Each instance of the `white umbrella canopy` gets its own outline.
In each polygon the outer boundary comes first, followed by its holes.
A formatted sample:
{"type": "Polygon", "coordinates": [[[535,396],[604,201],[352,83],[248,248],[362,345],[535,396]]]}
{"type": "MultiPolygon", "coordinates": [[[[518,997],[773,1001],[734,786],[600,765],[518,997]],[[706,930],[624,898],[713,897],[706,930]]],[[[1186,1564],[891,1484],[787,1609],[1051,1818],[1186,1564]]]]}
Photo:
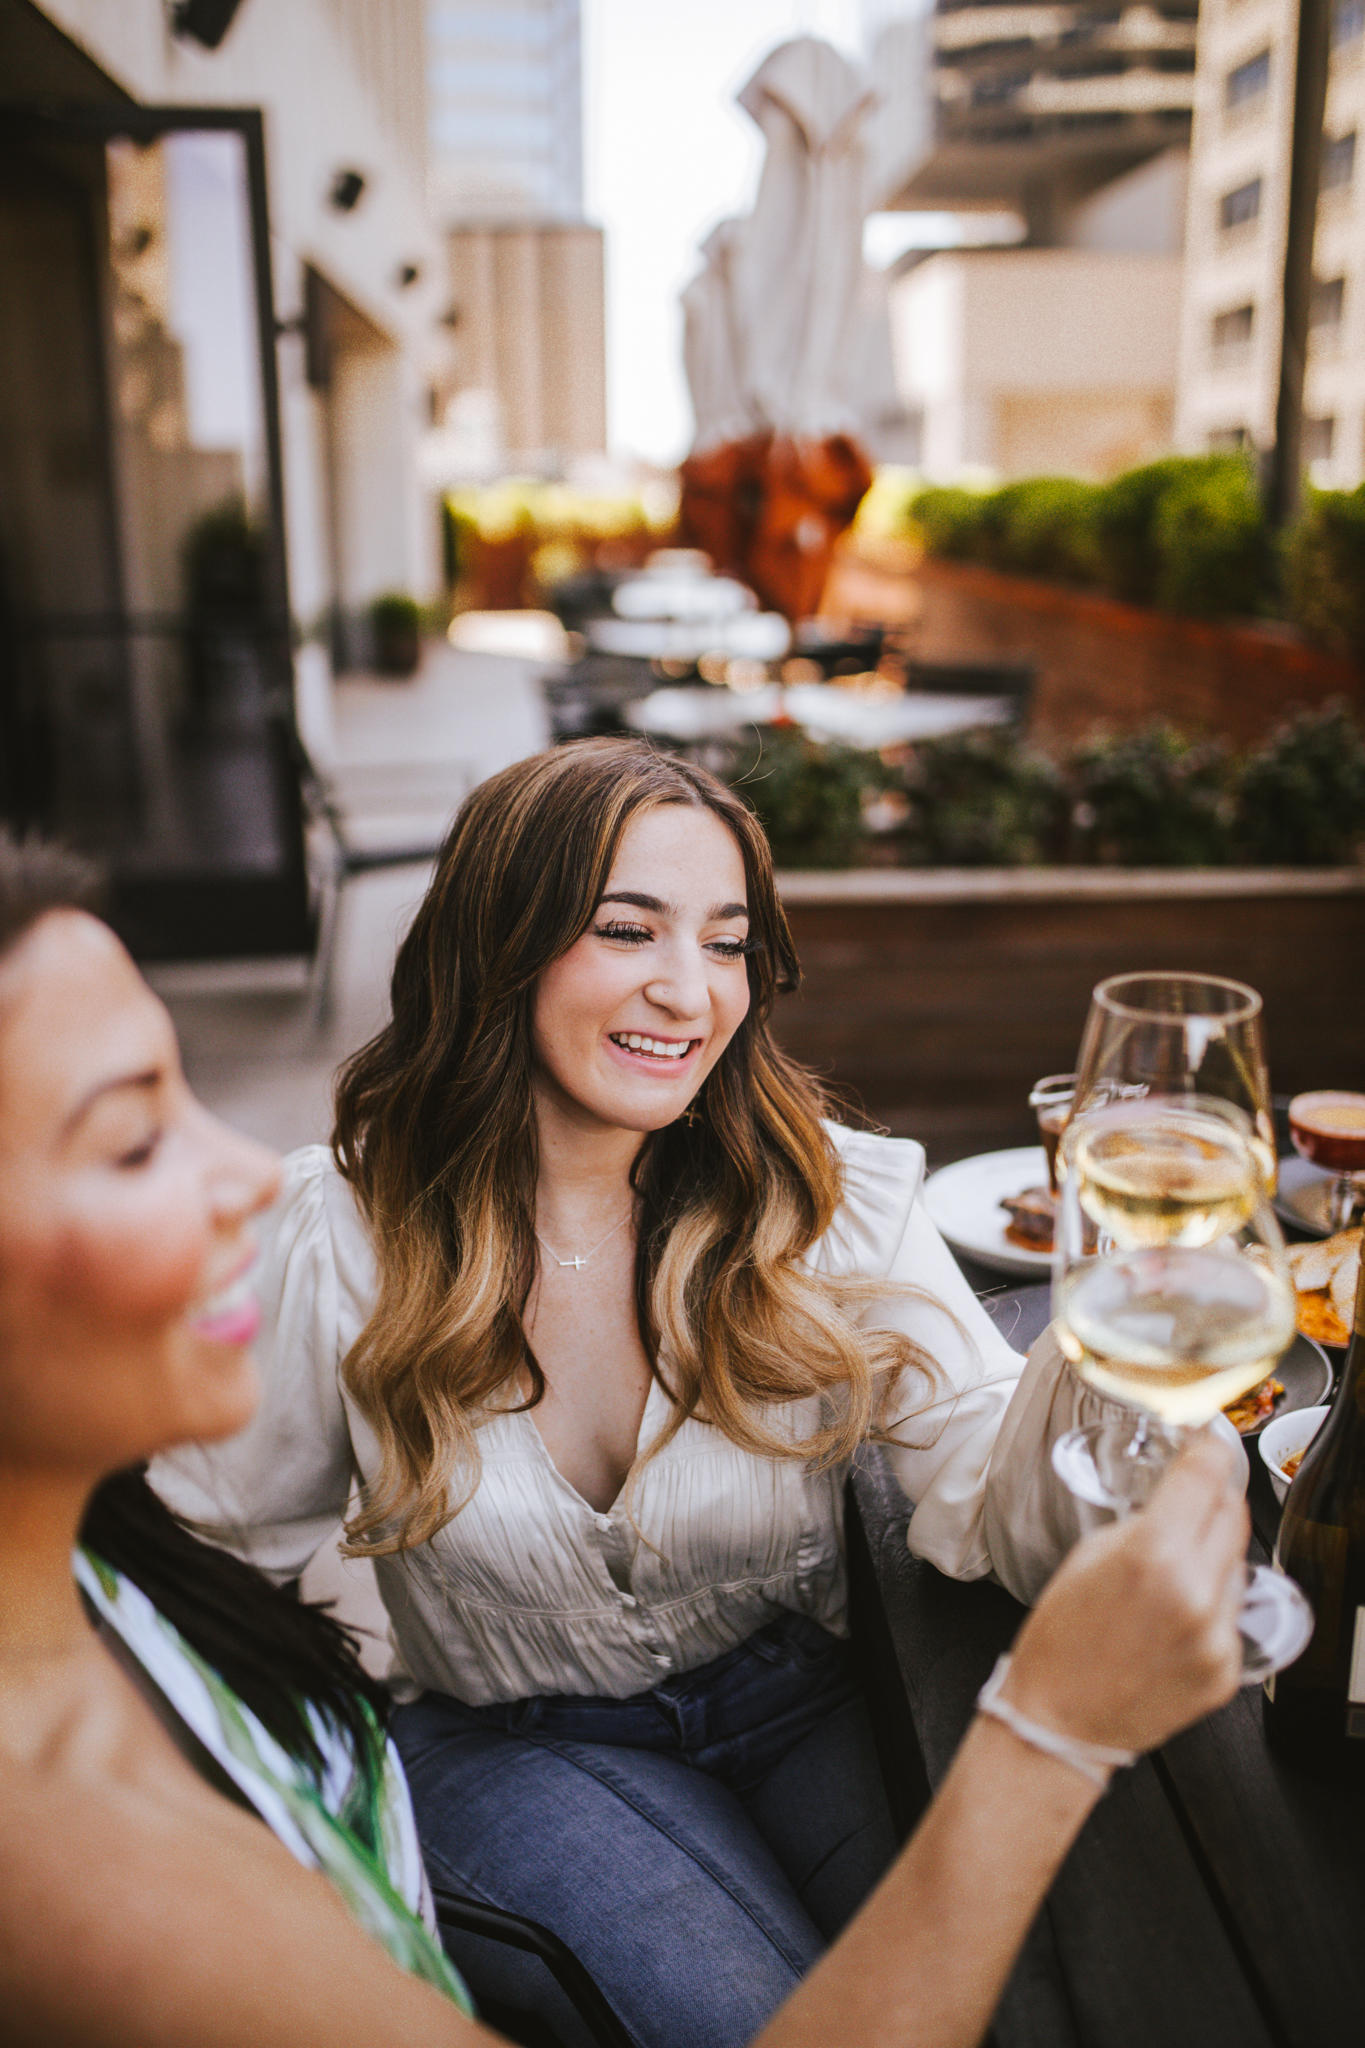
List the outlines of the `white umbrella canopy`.
{"type": "Polygon", "coordinates": [[[869,361],[869,323],[886,314],[864,266],[861,247],[867,185],[866,121],[878,98],[870,82],[833,47],[804,36],[782,44],[764,60],[737,98],[765,135],[766,155],[753,210],[745,220],[723,223],[702,247],[706,266],[684,295],[685,355],[696,412],[698,449],[758,429],[797,439],[857,431],[862,415],[860,373],[869,361]]]}
{"type": "Polygon", "coordinates": [[[703,245],[704,267],[684,293],[685,357],[696,417],[696,438],[682,470],[681,519],[684,531],[722,566],[743,575],[769,606],[794,619],[817,609],[833,549],[871,479],[858,432],[887,409],[890,351],[884,285],[862,262],[862,231],[869,187],[865,127],[878,98],[867,78],[827,43],[803,36],[773,49],[738,98],[763,133],[767,150],[753,209],[745,219],[723,223],[703,245]]]}
{"type": "Polygon", "coordinates": [[[744,223],[733,219],[720,222],[700,246],[703,267],[682,293],[684,365],[695,417],[693,449],[700,450],[744,439],[763,425],[748,399],[739,338],[735,328],[731,263],[744,223]]]}

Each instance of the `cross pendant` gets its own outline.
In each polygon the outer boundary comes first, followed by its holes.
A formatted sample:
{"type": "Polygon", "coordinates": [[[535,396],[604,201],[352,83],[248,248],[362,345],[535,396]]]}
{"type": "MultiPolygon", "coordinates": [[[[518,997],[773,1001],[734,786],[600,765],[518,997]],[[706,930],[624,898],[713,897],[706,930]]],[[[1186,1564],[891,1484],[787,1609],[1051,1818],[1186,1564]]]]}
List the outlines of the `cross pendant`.
{"type": "Polygon", "coordinates": [[[568,1259],[558,1259],[557,1263],[562,1269],[571,1267],[577,1270],[582,1269],[587,1262],[585,1258],[577,1255],[568,1259]]]}

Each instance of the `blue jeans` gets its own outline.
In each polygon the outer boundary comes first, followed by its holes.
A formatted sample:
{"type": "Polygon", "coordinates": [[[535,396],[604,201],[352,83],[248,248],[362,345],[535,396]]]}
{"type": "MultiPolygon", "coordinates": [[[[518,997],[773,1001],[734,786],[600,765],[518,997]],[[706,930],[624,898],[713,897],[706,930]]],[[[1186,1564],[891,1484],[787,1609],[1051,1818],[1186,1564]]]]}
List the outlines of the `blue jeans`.
{"type": "MultiPolygon", "coordinates": [[[[538,1920],[558,1934],[584,1963],[640,2048],[740,2048],[754,2037],[874,1886],[895,1853],[895,1838],[863,1701],[852,1675],[848,1645],[804,1617],[788,1613],[718,1660],[625,1700],[550,1696],[477,1710],[431,1692],[395,1713],[392,1729],[409,1777],[424,1852],[434,1883],[538,1920]]],[[[574,2048],[588,2039],[537,1960],[457,1934],[446,1941],[477,2001],[535,2012],[574,2048]]]]}

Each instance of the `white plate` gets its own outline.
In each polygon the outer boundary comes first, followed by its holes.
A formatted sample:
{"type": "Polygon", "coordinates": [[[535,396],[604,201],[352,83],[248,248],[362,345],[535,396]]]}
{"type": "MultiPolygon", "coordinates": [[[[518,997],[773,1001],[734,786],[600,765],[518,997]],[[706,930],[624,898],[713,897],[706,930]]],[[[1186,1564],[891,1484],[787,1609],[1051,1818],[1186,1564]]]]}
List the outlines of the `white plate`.
{"type": "Polygon", "coordinates": [[[949,1245],[1000,1273],[1035,1278],[1051,1273],[1051,1254],[1016,1245],[1004,1236],[1009,1214],[998,1206],[1002,1198],[1015,1196],[1027,1188],[1047,1185],[1046,1162],[1042,1146],[1028,1146],[988,1153],[958,1161],[935,1172],[925,1182],[925,1204],[929,1215],[949,1245]]]}

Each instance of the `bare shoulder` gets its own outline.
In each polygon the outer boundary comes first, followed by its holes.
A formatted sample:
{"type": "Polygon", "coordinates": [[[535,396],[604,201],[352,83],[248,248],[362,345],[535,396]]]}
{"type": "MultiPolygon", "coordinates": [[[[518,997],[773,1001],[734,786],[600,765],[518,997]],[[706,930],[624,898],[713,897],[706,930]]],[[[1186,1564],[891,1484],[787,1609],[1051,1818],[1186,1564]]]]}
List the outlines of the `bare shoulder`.
{"type": "Polygon", "coordinates": [[[296,1864],[261,1824],[222,1801],[159,1804],[135,1788],[74,1780],[58,1785],[8,1764],[0,1764],[0,2010],[15,2048],[296,2048],[333,2048],[362,2039],[375,2048],[470,2048],[493,2040],[433,1990],[406,1975],[355,1925],[326,1881],[296,1864]]]}

